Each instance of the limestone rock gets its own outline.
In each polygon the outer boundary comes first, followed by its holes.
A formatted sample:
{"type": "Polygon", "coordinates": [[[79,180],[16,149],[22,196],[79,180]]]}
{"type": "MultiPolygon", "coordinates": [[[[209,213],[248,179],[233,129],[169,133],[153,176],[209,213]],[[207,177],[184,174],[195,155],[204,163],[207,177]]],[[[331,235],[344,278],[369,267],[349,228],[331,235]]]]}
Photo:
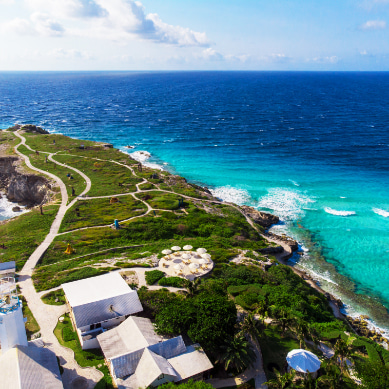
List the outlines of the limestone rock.
{"type": "Polygon", "coordinates": [[[269,228],[270,226],[279,222],[279,217],[268,213],[258,211],[252,207],[243,205],[244,206],[241,206],[242,211],[248,216],[256,223],[264,227],[265,228],[269,228]]]}
{"type": "Polygon", "coordinates": [[[31,124],[21,125],[20,129],[25,131],[28,132],[32,132],[42,134],[49,134],[49,132],[40,127],[31,124]]]}

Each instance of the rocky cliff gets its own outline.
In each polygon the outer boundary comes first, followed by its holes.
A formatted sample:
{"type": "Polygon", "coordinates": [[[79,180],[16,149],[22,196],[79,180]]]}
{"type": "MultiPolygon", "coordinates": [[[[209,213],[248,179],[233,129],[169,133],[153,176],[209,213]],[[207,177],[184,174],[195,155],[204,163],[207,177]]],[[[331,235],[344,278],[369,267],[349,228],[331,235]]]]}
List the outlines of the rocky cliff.
{"type": "Polygon", "coordinates": [[[34,206],[42,203],[51,187],[47,179],[39,176],[21,173],[17,167],[19,159],[16,157],[0,157],[0,190],[4,190],[9,200],[18,203],[29,206],[34,206]]]}
{"type": "Polygon", "coordinates": [[[269,228],[270,226],[279,222],[279,218],[277,216],[267,213],[258,211],[252,207],[244,205],[240,207],[244,213],[248,216],[256,223],[260,225],[265,228],[269,228]]]}

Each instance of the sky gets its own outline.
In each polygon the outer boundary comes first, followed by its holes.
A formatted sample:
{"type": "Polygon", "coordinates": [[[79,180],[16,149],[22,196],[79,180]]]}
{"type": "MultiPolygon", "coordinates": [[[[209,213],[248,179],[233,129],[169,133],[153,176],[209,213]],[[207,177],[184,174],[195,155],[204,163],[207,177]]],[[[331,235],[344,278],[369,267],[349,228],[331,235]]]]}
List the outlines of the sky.
{"type": "Polygon", "coordinates": [[[389,0],[158,0],[0,0],[0,70],[250,70],[389,71],[389,0]]]}

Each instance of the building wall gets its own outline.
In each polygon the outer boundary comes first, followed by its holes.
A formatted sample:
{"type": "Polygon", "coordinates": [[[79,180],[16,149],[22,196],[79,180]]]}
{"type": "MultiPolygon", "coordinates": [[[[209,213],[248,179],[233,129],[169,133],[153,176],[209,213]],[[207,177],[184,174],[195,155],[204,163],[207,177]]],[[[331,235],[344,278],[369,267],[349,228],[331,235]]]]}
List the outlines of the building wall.
{"type": "Polygon", "coordinates": [[[163,384],[168,382],[172,382],[174,381],[174,377],[169,375],[164,375],[164,377],[160,379],[155,380],[150,386],[152,387],[156,387],[163,384]]]}

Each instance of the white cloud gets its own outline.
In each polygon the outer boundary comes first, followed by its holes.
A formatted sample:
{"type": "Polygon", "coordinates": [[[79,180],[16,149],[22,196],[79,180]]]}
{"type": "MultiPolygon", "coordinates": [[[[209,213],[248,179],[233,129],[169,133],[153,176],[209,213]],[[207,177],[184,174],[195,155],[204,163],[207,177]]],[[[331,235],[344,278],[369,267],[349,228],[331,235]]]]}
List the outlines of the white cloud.
{"type": "Polygon", "coordinates": [[[225,55],[221,53],[210,47],[205,49],[196,57],[207,61],[218,61],[237,62],[244,63],[251,59],[251,55],[233,55],[229,54],[225,55]]]}
{"type": "Polygon", "coordinates": [[[158,14],[152,13],[147,14],[141,2],[132,0],[62,0],[58,1],[48,0],[25,0],[31,9],[37,12],[46,12],[66,25],[70,34],[75,35],[101,39],[109,39],[121,43],[134,39],[151,40],[155,42],[181,46],[209,46],[209,41],[205,32],[198,32],[185,27],[172,25],[162,21],[158,14]],[[75,28],[74,19],[82,19],[82,23],[78,23],[75,28]]]}
{"type": "Polygon", "coordinates": [[[86,51],[81,51],[72,49],[68,49],[58,48],[48,53],[48,57],[53,57],[57,59],[84,59],[88,60],[92,58],[86,51]]]}
{"type": "Polygon", "coordinates": [[[340,58],[334,55],[335,56],[329,56],[319,57],[309,58],[308,57],[307,62],[324,63],[331,64],[335,64],[339,62],[340,60],[340,58]]]}
{"type": "Polygon", "coordinates": [[[386,27],[386,21],[380,20],[370,20],[366,22],[359,26],[359,29],[364,30],[374,30],[385,29],[386,27]]]}
{"type": "Polygon", "coordinates": [[[18,18],[13,19],[6,23],[2,27],[3,31],[11,31],[16,33],[20,35],[27,35],[31,36],[36,35],[52,37],[58,37],[62,36],[65,32],[64,28],[59,22],[52,18],[48,15],[43,13],[36,12],[30,16],[30,20],[18,18]]]}

